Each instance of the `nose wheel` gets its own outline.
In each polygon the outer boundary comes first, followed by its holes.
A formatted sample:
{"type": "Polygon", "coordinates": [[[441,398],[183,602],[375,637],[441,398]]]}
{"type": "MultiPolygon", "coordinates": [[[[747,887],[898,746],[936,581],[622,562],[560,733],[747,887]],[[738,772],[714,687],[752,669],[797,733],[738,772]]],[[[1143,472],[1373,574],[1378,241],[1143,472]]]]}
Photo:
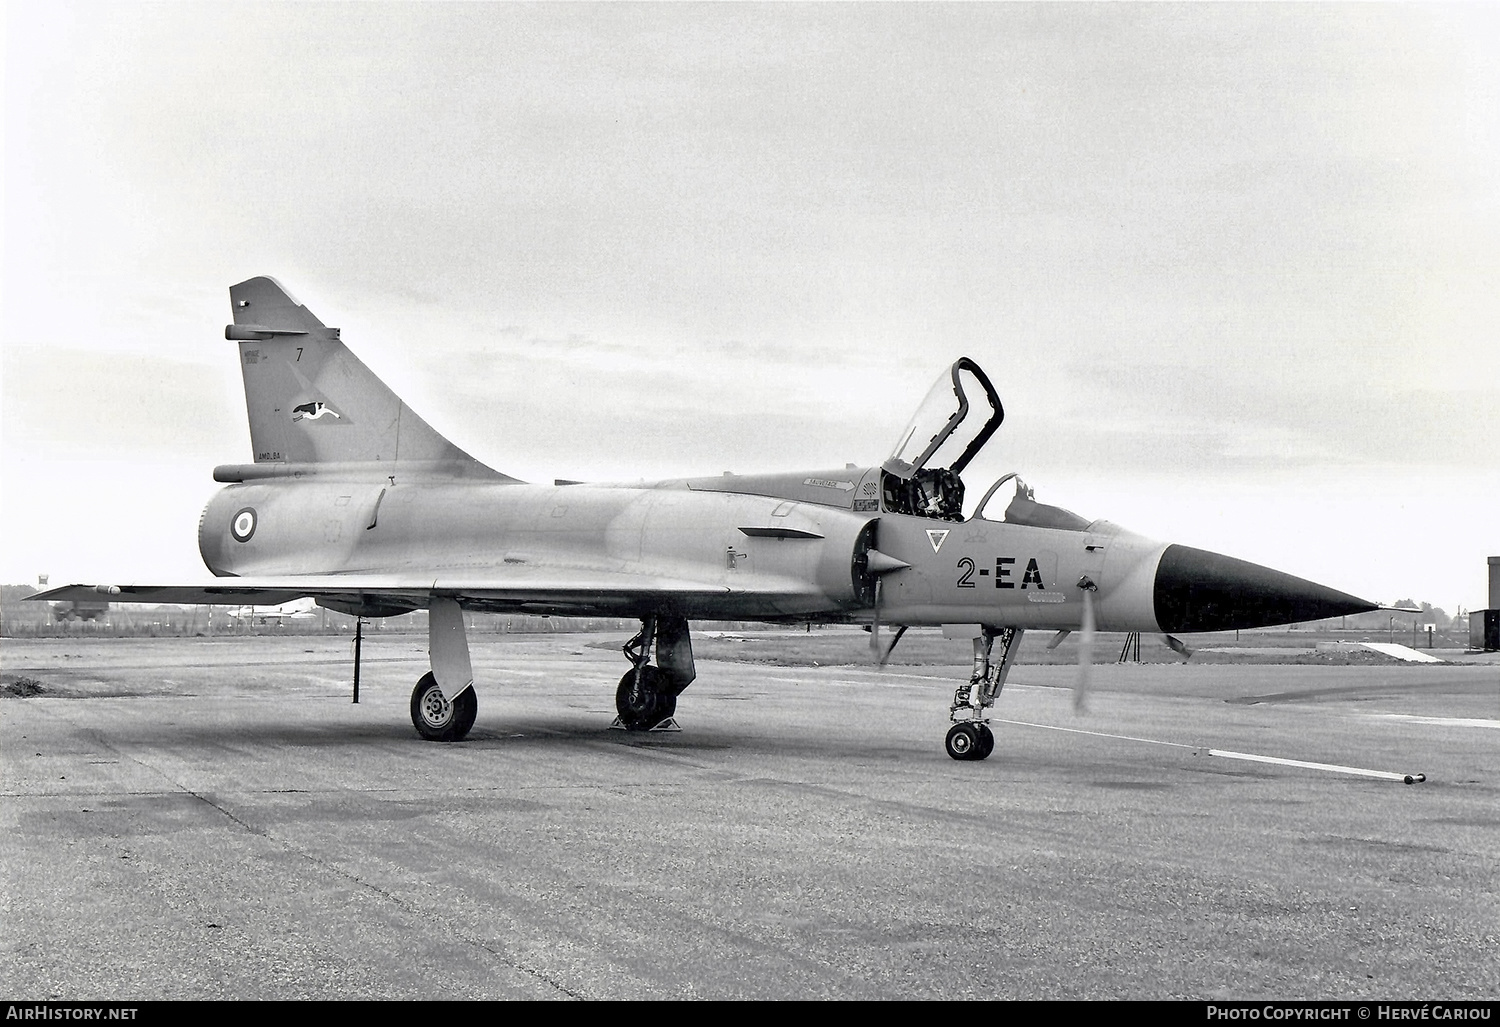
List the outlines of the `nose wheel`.
{"type": "Polygon", "coordinates": [[[952,726],[947,735],[945,743],[946,751],[952,759],[961,761],[984,760],[992,753],[995,743],[994,735],[988,725],[982,723],[964,722],[952,726]]]}

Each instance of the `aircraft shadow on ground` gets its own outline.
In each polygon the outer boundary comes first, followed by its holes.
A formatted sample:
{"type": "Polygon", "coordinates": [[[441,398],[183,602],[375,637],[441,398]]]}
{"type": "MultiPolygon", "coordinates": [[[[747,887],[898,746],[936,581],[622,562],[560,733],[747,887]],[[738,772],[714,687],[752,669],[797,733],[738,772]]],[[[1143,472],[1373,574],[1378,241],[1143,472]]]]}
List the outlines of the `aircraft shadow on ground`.
{"type": "Polygon", "coordinates": [[[729,751],[750,755],[807,757],[862,761],[909,761],[914,758],[952,763],[926,734],[914,733],[906,745],[881,744],[881,739],[852,730],[786,733],[769,729],[726,730],[720,726],[696,728],[689,723],[682,731],[634,732],[610,728],[610,717],[591,714],[570,719],[562,716],[480,720],[463,741],[454,743],[427,742],[418,737],[408,723],[291,722],[242,716],[233,721],[169,719],[149,724],[90,726],[89,731],[113,747],[124,745],[169,749],[183,755],[196,748],[273,749],[280,746],[333,751],[370,746],[388,754],[395,745],[417,757],[481,751],[580,753],[605,749],[644,750],[684,756],[729,751]]]}

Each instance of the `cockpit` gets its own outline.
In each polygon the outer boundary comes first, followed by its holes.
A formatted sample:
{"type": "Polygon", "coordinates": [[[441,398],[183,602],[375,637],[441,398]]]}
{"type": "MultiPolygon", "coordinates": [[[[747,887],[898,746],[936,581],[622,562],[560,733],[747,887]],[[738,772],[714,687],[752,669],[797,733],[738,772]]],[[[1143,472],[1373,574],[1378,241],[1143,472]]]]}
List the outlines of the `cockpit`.
{"type": "MultiPolygon", "coordinates": [[[[891,512],[950,521],[962,521],[965,492],[961,474],[1003,422],[1004,410],[991,382],[975,362],[965,357],[958,360],[940,376],[903,432],[893,452],[881,466],[882,508],[891,512]]],[[[1014,478],[1017,492],[1004,513],[1004,522],[1067,530],[1087,530],[1091,521],[1062,508],[1036,502],[1032,489],[1013,473],[1003,476],[988,489],[972,515],[981,518],[987,504],[1004,483],[1014,478]]]]}

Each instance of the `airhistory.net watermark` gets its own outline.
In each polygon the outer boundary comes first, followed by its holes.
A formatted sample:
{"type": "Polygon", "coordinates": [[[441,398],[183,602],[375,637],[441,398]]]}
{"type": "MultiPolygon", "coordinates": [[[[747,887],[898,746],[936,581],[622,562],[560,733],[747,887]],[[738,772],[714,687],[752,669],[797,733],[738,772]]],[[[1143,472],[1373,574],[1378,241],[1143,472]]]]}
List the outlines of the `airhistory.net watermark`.
{"type": "Polygon", "coordinates": [[[135,1020],[138,1007],[113,1005],[92,1006],[78,1005],[61,1005],[45,1003],[29,1004],[7,1004],[4,1018],[8,1021],[16,1020],[27,1021],[78,1020],[82,1021],[135,1020]]]}

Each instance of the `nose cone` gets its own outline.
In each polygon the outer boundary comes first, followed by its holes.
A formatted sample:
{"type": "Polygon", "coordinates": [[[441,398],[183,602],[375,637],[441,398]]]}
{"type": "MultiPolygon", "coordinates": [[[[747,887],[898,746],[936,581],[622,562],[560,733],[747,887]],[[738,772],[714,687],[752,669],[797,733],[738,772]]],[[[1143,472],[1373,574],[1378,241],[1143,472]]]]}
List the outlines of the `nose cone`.
{"type": "Polygon", "coordinates": [[[1181,545],[1169,545],[1160,559],[1154,585],[1154,613],[1161,630],[1168,633],[1211,631],[1288,624],[1374,610],[1378,605],[1307,580],[1245,561],[1181,545]]]}

